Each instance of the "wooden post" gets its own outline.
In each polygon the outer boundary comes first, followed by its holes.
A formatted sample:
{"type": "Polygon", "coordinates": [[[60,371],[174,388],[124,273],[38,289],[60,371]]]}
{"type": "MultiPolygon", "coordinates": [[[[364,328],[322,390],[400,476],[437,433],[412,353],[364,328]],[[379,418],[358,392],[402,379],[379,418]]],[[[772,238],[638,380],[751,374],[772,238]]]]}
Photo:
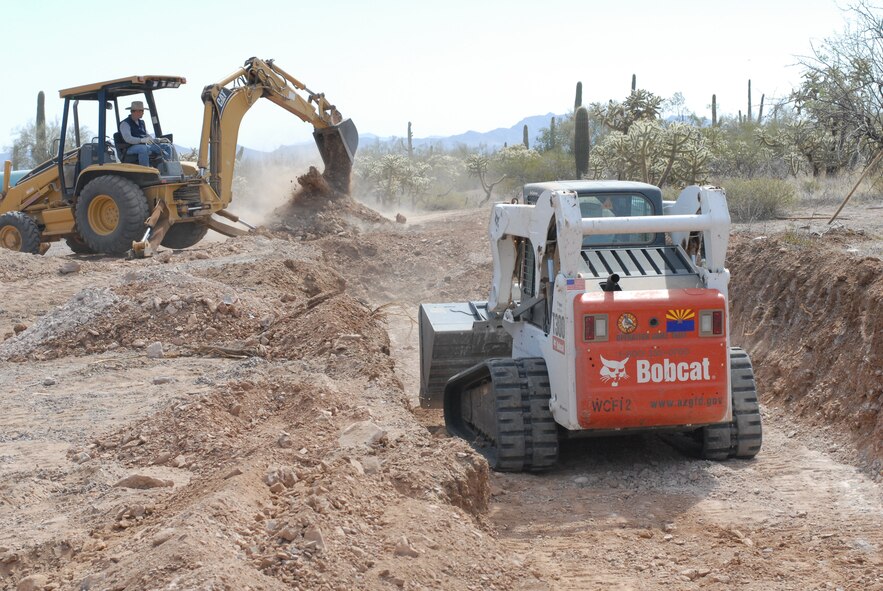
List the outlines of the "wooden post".
{"type": "Polygon", "coordinates": [[[857,189],[860,184],[868,173],[877,163],[883,156],[883,149],[881,149],[872,161],[865,169],[853,188],[852,189],[828,222],[829,225],[835,220],[846,204],[857,189]]]}

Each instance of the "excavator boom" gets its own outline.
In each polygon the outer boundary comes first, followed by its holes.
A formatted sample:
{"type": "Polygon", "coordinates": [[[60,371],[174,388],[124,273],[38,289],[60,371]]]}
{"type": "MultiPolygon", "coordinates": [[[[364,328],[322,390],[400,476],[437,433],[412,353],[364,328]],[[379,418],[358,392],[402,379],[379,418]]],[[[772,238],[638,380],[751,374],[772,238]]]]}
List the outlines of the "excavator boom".
{"type": "Polygon", "coordinates": [[[171,134],[163,134],[153,93],[161,89],[177,88],[187,80],[176,76],[132,76],[60,90],[64,105],[57,155],[25,173],[13,172],[10,161],[0,171],[0,247],[31,253],[45,252],[51,242],[64,239],[74,252],[150,256],[160,245],[170,248],[187,248],[199,242],[209,229],[231,237],[245,231],[218,220],[217,215],[235,222],[239,218],[225,209],[231,204],[238,135],[242,117],[259,99],[266,98],[313,126],[315,140],[325,166],[323,176],[332,194],[349,194],[353,157],[358,147],[358,133],[352,121],[344,118],[331,102],[268,60],[251,58],[223,80],[202,89],[203,113],[198,166],[180,160],[173,147],[171,134]],[[142,94],[149,109],[153,140],[165,148],[145,162],[114,128],[122,122],[120,100],[142,94]],[[70,113],[76,130],[80,102],[97,108],[98,132],[95,140],[82,142],[78,134],[66,144],[70,113]]]}
{"type": "Polygon", "coordinates": [[[314,137],[325,167],[323,175],[331,187],[342,193],[349,193],[353,158],[358,146],[358,133],[353,122],[343,117],[334,105],[329,102],[323,93],[313,92],[301,82],[280,68],[271,60],[266,61],[252,57],[240,68],[219,82],[204,89],[202,97],[205,105],[199,165],[200,170],[208,170],[210,182],[222,201],[229,202],[232,183],[232,165],[235,160],[236,144],[240,122],[245,113],[259,98],[266,98],[314,127],[314,137]]]}

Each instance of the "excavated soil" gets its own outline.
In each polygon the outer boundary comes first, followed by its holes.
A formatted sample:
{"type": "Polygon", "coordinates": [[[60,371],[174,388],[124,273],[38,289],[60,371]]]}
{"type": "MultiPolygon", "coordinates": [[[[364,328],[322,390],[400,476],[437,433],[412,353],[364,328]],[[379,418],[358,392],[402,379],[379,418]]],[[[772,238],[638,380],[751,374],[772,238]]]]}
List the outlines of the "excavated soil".
{"type": "Polygon", "coordinates": [[[883,472],[883,279],[883,260],[842,251],[842,244],[873,239],[838,227],[832,232],[821,235],[754,237],[738,234],[729,257],[729,267],[734,278],[732,295],[735,338],[751,351],[758,378],[765,386],[763,393],[766,400],[799,415],[814,431],[846,435],[859,454],[851,459],[852,450],[847,451],[844,460],[856,460],[878,474],[883,472]]]}
{"type": "Polygon", "coordinates": [[[679,441],[651,436],[565,442],[560,467],[545,475],[496,475],[464,442],[445,436],[439,412],[415,409],[418,391],[417,303],[483,299],[490,276],[486,210],[414,216],[396,225],[307,175],[300,192],[276,214],[277,222],[256,234],[136,261],[74,256],[54,247],[45,258],[0,251],[0,370],[3,410],[0,450],[0,588],[9,589],[764,589],[883,589],[881,303],[881,261],[865,255],[883,243],[883,214],[869,208],[834,230],[736,227],[730,249],[733,340],[752,353],[764,408],[764,448],[755,460],[715,463],[696,459],[679,441]]]}

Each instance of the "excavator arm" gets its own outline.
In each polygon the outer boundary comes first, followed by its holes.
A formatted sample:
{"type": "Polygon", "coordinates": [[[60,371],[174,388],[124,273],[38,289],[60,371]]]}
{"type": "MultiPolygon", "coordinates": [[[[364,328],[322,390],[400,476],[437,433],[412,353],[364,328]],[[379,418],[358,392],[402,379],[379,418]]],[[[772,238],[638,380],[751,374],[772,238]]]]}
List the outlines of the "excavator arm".
{"type": "Polygon", "coordinates": [[[254,57],[247,60],[243,66],[219,82],[203,88],[204,113],[198,164],[200,174],[208,177],[209,183],[224,204],[230,203],[232,196],[232,184],[238,134],[241,121],[245,114],[258,99],[265,98],[314,126],[314,137],[325,166],[324,177],[331,187],[342,193],[348,193],[353,159],[358,143],[358,133],[351,119],[344,120],[337,108],[327,100],[323,93],[315,93],[298,80],[274,64],[272,60],[264,61],[254,57]]]}

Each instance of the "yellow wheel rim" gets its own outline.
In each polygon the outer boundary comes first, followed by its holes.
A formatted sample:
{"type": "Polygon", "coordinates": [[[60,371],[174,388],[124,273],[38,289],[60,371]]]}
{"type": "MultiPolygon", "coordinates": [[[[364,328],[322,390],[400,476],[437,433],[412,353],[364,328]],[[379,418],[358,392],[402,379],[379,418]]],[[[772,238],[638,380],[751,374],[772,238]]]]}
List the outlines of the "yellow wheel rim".
{"type": "Polygon", "coordinates": [[[11,250],[18,251],[21,249],[22,239],[21,235],[18,229],[13,226],[6,226],[0,229],[0,246],[11,250]]]}
{"type": "Polygon", "coordinates": [[[114,200],[109,195],[97,195],[89,204],[87,214],[89,224],[92,230],[100,235],[108,235],[115,231],[119,223],[119,210],[114,200]]]}

